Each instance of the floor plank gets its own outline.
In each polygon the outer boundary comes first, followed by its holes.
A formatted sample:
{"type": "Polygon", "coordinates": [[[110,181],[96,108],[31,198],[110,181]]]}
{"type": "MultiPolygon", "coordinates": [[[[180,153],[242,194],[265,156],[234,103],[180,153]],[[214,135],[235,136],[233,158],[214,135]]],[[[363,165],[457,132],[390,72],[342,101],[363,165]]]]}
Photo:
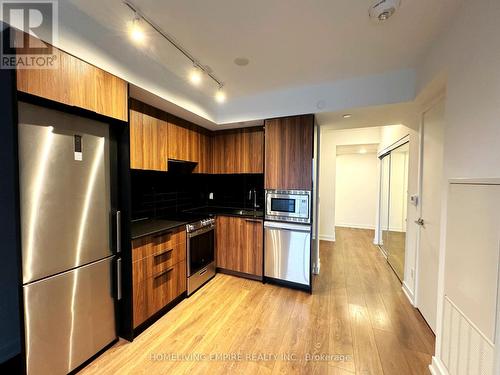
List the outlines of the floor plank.
{"type": "Polygon", "coordinates": [[[228,374],[331,374],[338,375],[369,374],[407,374],[414,375],[429,374],[428,367],[434,351],[434,336],[419,313],[408,302],[402,291],[400,282],[378,249],[373,244],[373,231],[337,227],[336,242],[320,242],[321,274],[314,278],[314,290],[312,294],[221,274],[193,295],[183,301],[144,332],[132,344],[122,340],[81,371],[82,374],[228,374]]]}

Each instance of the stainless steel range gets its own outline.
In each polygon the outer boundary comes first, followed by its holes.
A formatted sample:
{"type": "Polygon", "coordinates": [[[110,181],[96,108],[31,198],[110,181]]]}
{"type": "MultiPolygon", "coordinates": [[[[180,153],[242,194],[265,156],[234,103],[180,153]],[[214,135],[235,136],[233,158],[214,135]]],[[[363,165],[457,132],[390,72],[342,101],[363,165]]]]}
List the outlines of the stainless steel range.
{"type": "Polygon", "coordinates": [[[208,281],[215,276],[216,267],[215,266],[215,227],[216,229],[215,218],[208,218],[186,225],[187,237],[187,273],[188,277],[187,282],[187,294],[190,295],[208,281]]]}

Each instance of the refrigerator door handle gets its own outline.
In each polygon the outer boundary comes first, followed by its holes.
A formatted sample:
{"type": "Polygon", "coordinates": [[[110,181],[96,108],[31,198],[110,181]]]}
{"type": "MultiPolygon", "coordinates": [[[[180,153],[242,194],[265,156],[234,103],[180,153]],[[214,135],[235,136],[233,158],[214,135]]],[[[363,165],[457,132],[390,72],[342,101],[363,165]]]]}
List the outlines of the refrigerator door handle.
{"type": "Polygon", "coordinates": [[[120,253],[121,251],[121,211],[117,211],[116,214],[116,249],[117,253],[120,253]]]}
{"type": "Polygon", "coordinates": [[[122,263],[122,259],[120,258],[118,258],[116,264],[117,264],[117,268],[116,272],[117,278],[116,282],[117,284],[117,299],[119,302],[122,298],[122,266],[121,268],[122,263]]]}

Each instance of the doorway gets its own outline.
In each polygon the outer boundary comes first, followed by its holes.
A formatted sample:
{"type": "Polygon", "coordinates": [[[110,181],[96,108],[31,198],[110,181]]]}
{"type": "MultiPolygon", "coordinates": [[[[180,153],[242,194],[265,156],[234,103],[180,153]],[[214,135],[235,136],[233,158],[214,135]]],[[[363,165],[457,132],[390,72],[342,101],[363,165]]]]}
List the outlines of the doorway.
{"type": "Polygon", "coordinates": [[[379,230],[380,246],[389,263],[400,280],[404,281],[404,276],[406,248],[407,214],[408,188],[409,150],[409,142],[406,142],[401,145],[380,156],[380,189],[379,230]]]}

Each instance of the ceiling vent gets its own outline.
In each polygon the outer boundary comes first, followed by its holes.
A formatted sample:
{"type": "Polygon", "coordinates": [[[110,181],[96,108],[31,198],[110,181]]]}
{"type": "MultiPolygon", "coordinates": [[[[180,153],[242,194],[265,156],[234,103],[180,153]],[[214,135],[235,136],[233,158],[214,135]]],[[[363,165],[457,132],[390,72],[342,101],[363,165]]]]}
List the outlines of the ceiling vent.
{"type": "Polygon", "coordinates": [[[369,14],[370,18],[378,22],[383,22],[390,18],[397,10],[401,4],[401,0],[379,0],[371,6],[369,10],[369,14]]]}

